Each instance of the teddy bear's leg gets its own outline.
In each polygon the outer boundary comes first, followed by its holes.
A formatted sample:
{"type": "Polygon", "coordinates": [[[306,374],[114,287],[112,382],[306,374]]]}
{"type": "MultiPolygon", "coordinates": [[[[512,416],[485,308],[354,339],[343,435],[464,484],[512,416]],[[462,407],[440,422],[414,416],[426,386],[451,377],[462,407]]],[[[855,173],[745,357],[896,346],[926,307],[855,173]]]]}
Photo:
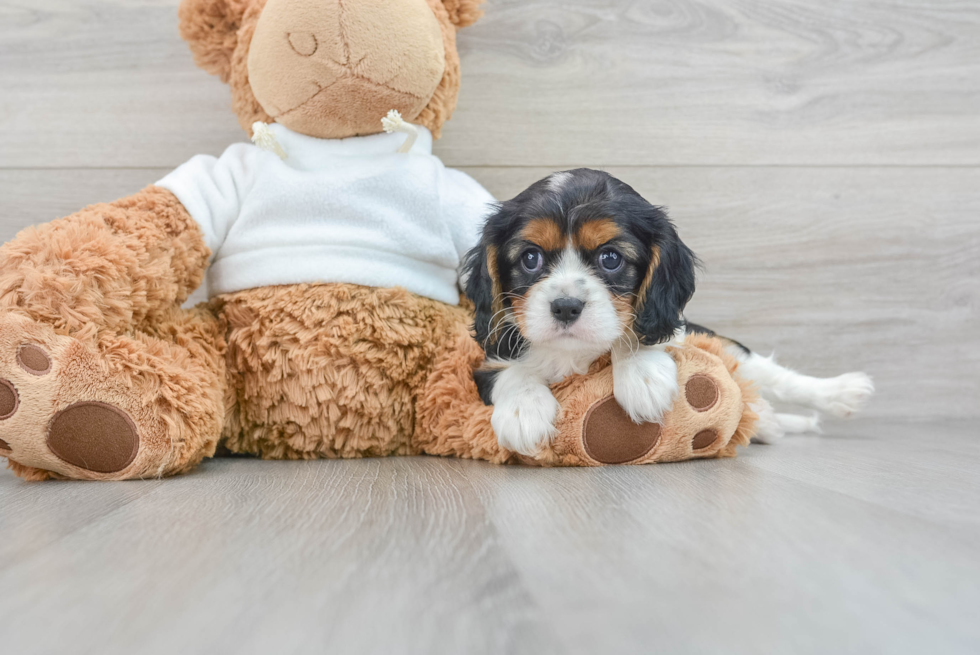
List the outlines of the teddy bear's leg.
{"type": "Polygon", "coordinates": [[[199,229],[172,194],[152,186],[137,195],[104,205],[95,205],[63,219],[22,231],[14,240],[0,247],[0,450],[20,476],[37,479],[54,476],[93,479],[117,479],[163,475],[186,469],[214,448],[224,412],[223,390],[225,385],[221,335],[217,320],[204,309],[185,311],[178,307],[202,279],[208,253],[199,229]]]}
{"type": "Polygon", "coordinates": [[[482,361],[482,353],[473,340],[462,330],[451,347],[438,358],[419,399],[417,438],[424,452],[505,462],[519,462],[532,465],[593,466],[608,464],[635,464],[709,457],[733,456],[736,446],[749,444],[756,418],[749,405],[758,398],[747,382],[734,375],[738,363],[723,350],[723,343],[703,337],[690,337],[684,347],[670,350],[678,366],[680,394],[661,424],[634,424],[613,396],[612,372],[607,360],[595,362],[587,375],[573,376],[551,388],[561,408],[556,422],[557,434],[550,447],[532,460],[499,447],[490,423],[492,409],[480,402],[471,373],[482,361]]]}
{"type": "Polygon", "coordinates": [[[64,478],[106,480],[158,477],[187,470],[215,451],[225,412],[223,346],[218,321],[205,309],[182,310],[176,307],[159,315],[160,322],[153,328],[122,335],[104,333],[92,341],[57,334],[51,327],[16,314],[0,314],[0,455],[8,458],[10,468],[26,479],[64,478]]]}

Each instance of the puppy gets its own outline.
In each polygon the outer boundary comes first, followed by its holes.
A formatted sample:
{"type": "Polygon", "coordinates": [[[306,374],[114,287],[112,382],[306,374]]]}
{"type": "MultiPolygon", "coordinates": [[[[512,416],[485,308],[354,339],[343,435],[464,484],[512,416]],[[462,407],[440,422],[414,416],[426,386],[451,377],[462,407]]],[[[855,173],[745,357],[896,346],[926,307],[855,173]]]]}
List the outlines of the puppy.
{"type": "Polygon", "coordinates": [[[492,424],[501,446],[530,456],[540,451],[553,434],[558,405],[547,386],[573,373],[584,373],[598,356],[611,352],[616,400],[635,422],[656,422],[671,406],[677,390],[676,365],[664,348],[684,334],[682,311],[694,292],[696,260],[662,210],[653,206],[623,182],[597,170],[580,169],[555,174],[533,185],[509,202],[503,202],[487,222],[480,243],[466,257],[462,273],[466,294],[475,304],[475,334],[487,354],[487,364],[475,374],[483,400],[494,405],[492,424]]]}
{"type": "MultiPolygon", "coordinates": [[[[671,407],[678,390],[676,365],[665,349],[681,343],[687,331],[715,334],[706,328],[685,322],[683,310],[695,291],[696,256],[681,240],[663,210],[648,203],[627,184],[601,171],[579,169],[552,174],[501,205],[486,222],[480,243],[465,256],[460,283],[475,307],[474,334],[486,353],[486,362],[474,375],[482,399],[493,406],[492,425],[501,446],[532,457],[551,441],[559,407],[548,386],[574,373],[585,373],[596,357],[611,353],[615,399],[635,423],[658,422],[671,407]]],[[[826,381],[799,375],[757,355],[735,341],[728,340],[728,349],[743,363],[740,369],[774,397],[842,415],[855,411],[874,389],[868,376],[857,372],[826,381]]],[[[786,433],[816,429],[816,418],[775,413],[766,400],[753,407],[760,415],[759,438],[770,441],[786,433]]]]}

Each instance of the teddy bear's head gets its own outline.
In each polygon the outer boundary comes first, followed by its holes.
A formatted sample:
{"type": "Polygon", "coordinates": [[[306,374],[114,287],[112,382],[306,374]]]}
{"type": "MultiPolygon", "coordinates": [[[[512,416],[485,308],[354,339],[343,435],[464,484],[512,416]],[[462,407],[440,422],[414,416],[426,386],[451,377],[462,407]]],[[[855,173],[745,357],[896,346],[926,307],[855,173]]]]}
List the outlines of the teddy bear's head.
{"type": "Polygon", "coordinates": [[[394,108],[407,120],[428,127],[436,137],[455,107],[460,82],[455,30],[472,23],[481,15],[478,6],[483,0],[182,0],[179,11],[181,32],[201,67],[230,84],[234,108],[242,126],[249,132],[254,121],[276,122],[299,133],[322,138],[337,138],[381,132],[381,118],[394,108]]]}

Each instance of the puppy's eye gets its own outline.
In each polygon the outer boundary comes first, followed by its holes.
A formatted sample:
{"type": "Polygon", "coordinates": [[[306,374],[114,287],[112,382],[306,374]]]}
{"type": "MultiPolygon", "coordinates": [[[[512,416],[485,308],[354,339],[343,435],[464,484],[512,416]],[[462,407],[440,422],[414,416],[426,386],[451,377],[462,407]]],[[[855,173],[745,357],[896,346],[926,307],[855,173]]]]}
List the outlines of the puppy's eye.
{"type": "Polygon", "coordinates": [[[609,273],[613,273],[621,269],[624,262],[624,258],[617,250],[610,248],[606,248],[601,251],[598,256],[598,262],[603,271],[609,273]]]}
{"type": "Polygon", "coordinates": [[[535,273],[541,270],[544,258],[542,252],[536,248],[529,248],[521,254],[520,259],[522,266],[527,273],[535,273]]]}

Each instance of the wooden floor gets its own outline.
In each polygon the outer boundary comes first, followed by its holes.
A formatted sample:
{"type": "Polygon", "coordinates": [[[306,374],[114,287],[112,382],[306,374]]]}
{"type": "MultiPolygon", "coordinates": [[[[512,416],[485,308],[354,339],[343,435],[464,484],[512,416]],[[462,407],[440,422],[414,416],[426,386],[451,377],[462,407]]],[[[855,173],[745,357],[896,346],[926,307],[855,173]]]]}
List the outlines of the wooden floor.
{"type": "MultiPolygon", "coordinates": [[[[874,376],[880,392],[857,422],[827,424],[827,434],[748,448],[735,460],[596,470],[530,470],[432,458],[299,463],[216,460],[179,479],[118,484],[26,483],[0,472],[0,651],[13,653],[446,652],[980,653],[980,247],[980,4],[955,0],[876,0],[730,2],[726,0],[488,0],[485,19],[458,35],[464,81],[459,106],[435,152],[505,199],[552,170],[581,166],[604,167],[671,212],[682,235],[707,264],[688,315],[816,375],[863,368],[874,376]]],[[[20,228],[139,190],[198,152],[216,154],[242,138],[224,85],[196,69],[176,30],[176,0],[0,0],[0,240],[9,240],[20,228]]]]}
{"type": "Polygon", "coordinates": [[[208,462],[189,476],[171,480],[106,484],[60,483],[24,485],[7,473],[0,474],[0,602],[5,653],[36,653],[504,653],[976,653],[980,647],[980,477],[976,474],[980,443],[974,423],[948,421],[935,426],[859,419],[820,437],[799,437],[774,446],[752,446],[734,460],[583,470],[536,470],[430,457],[292,463],[230,458],[208,462]]]}

